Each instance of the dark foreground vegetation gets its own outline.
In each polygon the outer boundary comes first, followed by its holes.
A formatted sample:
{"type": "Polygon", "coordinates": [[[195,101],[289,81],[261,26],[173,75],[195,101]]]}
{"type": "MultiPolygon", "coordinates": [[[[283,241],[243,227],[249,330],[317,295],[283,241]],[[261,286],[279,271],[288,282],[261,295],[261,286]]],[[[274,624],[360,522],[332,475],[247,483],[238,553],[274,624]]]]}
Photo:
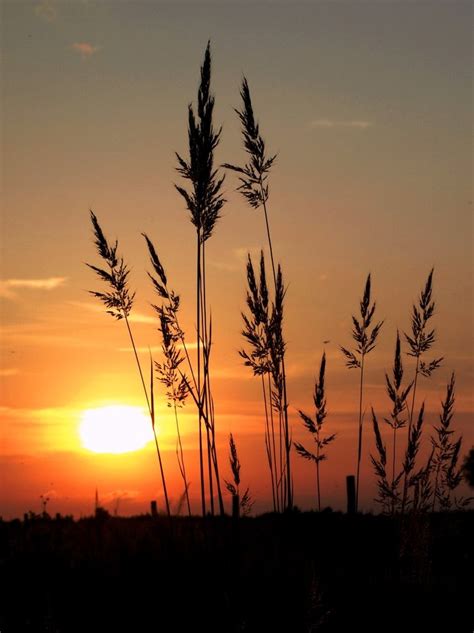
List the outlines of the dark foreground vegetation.
{"type": "Polygon", "coordinates": [[[65,518],[0,522],[0,576],[2,580],[0,630],[4,633],[100,631],[126,631],[285,632],[290,633],[322,631],[473,631],[472,597],[474,512],[454,513],[392,517],[325,512],[266,515],[234,521],[227,517],[200,518],[158,517],[111,518],[106,516],[75,521],[65,518]]]}

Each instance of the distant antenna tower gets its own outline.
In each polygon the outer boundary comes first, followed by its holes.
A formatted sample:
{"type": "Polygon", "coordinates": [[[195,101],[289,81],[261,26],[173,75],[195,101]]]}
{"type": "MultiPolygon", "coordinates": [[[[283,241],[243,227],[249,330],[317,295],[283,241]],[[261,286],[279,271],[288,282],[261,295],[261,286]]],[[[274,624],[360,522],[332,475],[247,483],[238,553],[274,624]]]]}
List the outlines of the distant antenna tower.
{"type": "Polygon", "coordinates": [[[98,490],[96,487],[95,494],[95,512],[96,514],[99,507],[100,507],[99,502],[99,497],[98,490]]]}

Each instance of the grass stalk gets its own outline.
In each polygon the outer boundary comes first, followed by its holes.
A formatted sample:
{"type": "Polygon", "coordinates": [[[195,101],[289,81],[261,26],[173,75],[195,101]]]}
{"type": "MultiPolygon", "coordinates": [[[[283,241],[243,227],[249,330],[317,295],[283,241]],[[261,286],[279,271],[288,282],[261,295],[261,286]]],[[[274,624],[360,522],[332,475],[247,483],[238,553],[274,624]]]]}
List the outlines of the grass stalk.
{"type": "Polygon", "coordinates": [[[356,469],[356,498],[355,503],[357,512],[359,508],[360,478],[360,471],[362,458],[363,438],[363,421],[364,417],[363,410],[364,379],[365,363],[366,356],[375,348],[378,335],[383,324],[383,321],[377,323],[370,330],[376,307],[376,303],[371,304],[371,275],[369,274],[366,281],[363,297],[360,302],[360,320],[354,316],[352,316],[353,327],[352,336],[356,344],[354,351],[348,349],[341,346],[340,348],[346,360],[346,366],[350,369],[360,369],[359,398],[358,437],[357,466],[356,469]]]}
{"type": "Polygon", "coordinates": [[[323,353],[320,366],[319,374],[315,381],[313,399],[315,410],[315,414],[314,419],[299,409],[299,414],[305,427],[312,436],[316,447],[315,453],[308,450],[300,442],[295,442],[295,449],[300,456],[305,459],[314,462],[316,466],[316,481],[317,503],[318,511],[321,511],[320,463],[327,459],[326,454],[324,450],[335,440],[336,434],[332,434],[328,436],[323,436],[323,425],[327,415],[325,389],[325,381],[326,355],[323,353]]]}
{"type": "MultiPolygon", "coordinates": [[[[431,269],[424,287],[421,292],[417,304],[412,306],[411,327],[411,334],[404,334],[409,350],[408,355],[416,359],[411,405],[409,410],[408,431],[407,441],[410,442],[410,433],[414,417],[418,384],[420,375],[429,378],[441,365],[443,358],[436,358],[428,363],[421,359],[431,348],[437,339],[435,329],[429,330],[429,323],[435,312],[435,303],[432,298],[434,269],[431,269]]],[[[403,486],[402,512],[404,512],[409,501],[408,497],[409,481],[407,475],[405,475],[403,486]]]]}
{"type": "MultiPolygon", "coordinates": [[[[245,149],[249,157],[249,162],[242,167],[235,166],[227,163],[224,167],[238,173],[241,184],[238,189],[243,195],[250,206],[255,209],[263,208],[263,212],[273,275],[275,298],[275,302],[280,291],[280,266],[276,266],[267,204],[269,196],[269,190],[267,181],[270,170],[277,156],[267,157],[265,151],[265,144],[255,120],[248,82],[244,77],[241,88],[241,96],[243,103],[242,111],[236,111],[241,122],[245,149]]],[[[283,454],[280,463],[280,468],[285,468],[285,478],[277,477],[277,486],[281,479],[282,504],[287,510],[291,510],[293,506],[293,490],[291,470],[291,438],[288,415],[288,400],[285,361],[284,344],[282,339],[280,353],[272,357],[275,401],[279,407],[279,414],[280,447],[283,454]]]]}
{"type": "Polygon", "coordinates": [[[108,284],[109,292],[89,291],[92,295],[99,299],[107,308],[107,312],[117,320],[124,320],[131,343],[151,421],[165,500],[168,516],[170,516],[170,508],[165,475],[155,425],[154,395],[153,386],[153,371],[150,380],[150,395],[147,389],[133,334],[128,318],[134,303],[135,293],[131,294],[128,287],[128,277],[129,271],[122,257],[117,257],[118,241],[113,245],[109,244],[94,213],[90,210],[90,215],[94,233],[96,247],[100,257],[107,264],[108,270],[101,269],[95,266],[87,264],[98,276],[102,280],[108,284]]]}
{"type": "Polygon", "coordinates": [[[204,460],[204,424],[207,453],[209,497],[211,513],[214,513],[213,484],[213,476],[216,482],[221,513],[224,511],[221,491],[215,435],[215,420],[210,378],[210,325],[207,312],[205,255],[205,244],[212,235],[216,223],[220,216],[220,211],[225,202],[221,192],[224,179],[218,177],[217,172],[214,168],[214,151],[219,142],[221,130],[214,132],[213,121],[214,97],[210,94],[211,65],[210,42],[208,43],[201,68],[201,79],[198,91],[197,108],[196,114],[191,104],[188,108],[188,127],[189,159],[185,160],[177,153],[178,166],[177,170],[185,180],[190,182],[190,191],[176,185],[176,188],[185,201],[193,225],[196,231],[196,323],[197,345],[196,363],[197,367],[195,400],[198,410],[199,454],[201,498],[202,514],[206,514],[206,490],[204,460]]]}

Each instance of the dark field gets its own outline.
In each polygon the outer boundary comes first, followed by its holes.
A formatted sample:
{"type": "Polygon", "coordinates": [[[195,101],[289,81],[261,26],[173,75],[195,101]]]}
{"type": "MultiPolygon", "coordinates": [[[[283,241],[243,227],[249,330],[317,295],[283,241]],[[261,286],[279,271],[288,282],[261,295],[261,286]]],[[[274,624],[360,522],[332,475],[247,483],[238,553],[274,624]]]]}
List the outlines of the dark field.
{"type": "Polygon", "coordinates": [[[397,519],[368,515],[351,516],[330,512],[319,514],[266,515],[233,523],[230,518],[219,519],[143,517],[70,520],[64,519],[0,522],[0,576],[2,580],[0,629],[2,633],[18,632],[159,631],[252,632],[372,631],[473,632],[473,556],[474,512],[427,515],[397,519]]]}

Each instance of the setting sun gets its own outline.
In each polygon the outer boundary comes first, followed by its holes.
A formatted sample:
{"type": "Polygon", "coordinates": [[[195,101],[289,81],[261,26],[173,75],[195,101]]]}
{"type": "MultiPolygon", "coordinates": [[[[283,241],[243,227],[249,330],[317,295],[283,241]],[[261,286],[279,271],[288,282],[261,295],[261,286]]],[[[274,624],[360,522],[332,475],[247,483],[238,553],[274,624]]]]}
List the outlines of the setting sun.
{"type": "Polygon", "coordinates": [[[153,437],[150,421],[140,407],[117,405],[85,410],[82,415],[79,433],[83,447],[95,453],[112,453],[116,454],[130,452],[143,448],[153,437]]]}

